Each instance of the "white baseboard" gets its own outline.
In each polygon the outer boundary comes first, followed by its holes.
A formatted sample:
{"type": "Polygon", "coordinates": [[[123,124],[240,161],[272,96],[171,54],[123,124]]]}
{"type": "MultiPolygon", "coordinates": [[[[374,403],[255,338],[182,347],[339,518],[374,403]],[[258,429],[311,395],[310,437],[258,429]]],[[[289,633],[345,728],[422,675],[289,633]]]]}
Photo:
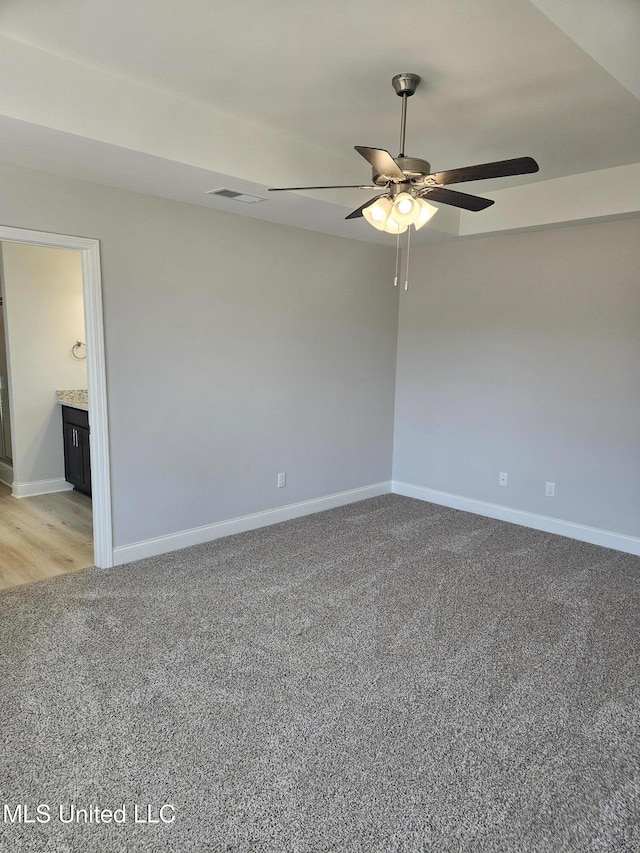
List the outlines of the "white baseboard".
{"type": "Polygon", "coordinates": [[[14,480],[12,486],[12,495],[17,498],[29,497],[39,495],[71,490],[73,486],[62,478],[44,480],[27,482],[18,482],[14,480]]]}
{"type": "Polygon", "coordinates": [[[0,461],[0,481],[11,488],[13,484],[13,470],[12,466],[4,462],[0,461]]]}
{"type": "Polygon", "coordinates": [[[172,551],[200,544],[230,535],[248,531],[385,494],[391,491],[390,480],[376,484],[251,514],[200,527],[123,546],[118,546],[113,549],[114,566],[145,558],[156,556],[172,551]]]}
{"type": "Polygon", "coordinates": [[[555,534],[640,556],[640,538],[582,525],[457,495],[397,481],[380,483],[227,520],[123,546],[113,548],[113,565],[120,565],[137,560],[159,555],[231,535],[244,532],[385,494],[390,492],[555,534]]]}
{"type": "Polygon", "coordinates": [[[640,556],[640,538],[562,520],[508,507],[402,482],[393,481],[390,488],[393,493],[465,511],[551,533],[640,556]]]}

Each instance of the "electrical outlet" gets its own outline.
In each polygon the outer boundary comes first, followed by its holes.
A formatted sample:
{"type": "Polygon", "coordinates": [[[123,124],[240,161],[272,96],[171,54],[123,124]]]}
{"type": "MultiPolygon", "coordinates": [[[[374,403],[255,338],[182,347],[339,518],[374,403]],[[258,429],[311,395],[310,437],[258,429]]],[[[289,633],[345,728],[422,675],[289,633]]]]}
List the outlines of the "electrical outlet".
{"type": "Polygon", "coordinates": [[[508,484],[508,473],[504,472],[500,472],[499,477],[499,485],[502,486],[506,487],[508,484]]]}
{"type": "Polygon", "coordinates": [[[283,472],[282,473],[278,473],[277,478],[277,487],[280,488],[284,488],[286,485],[286,474],[287,473],[283,472]]]}
{"type": "Polygon", "coordinates": [[[556,484],[552,482],[547,482],[546,485],[545,491],[545,495],[549,497],[554,497],[555,495],[555,488],[556,484]]]}

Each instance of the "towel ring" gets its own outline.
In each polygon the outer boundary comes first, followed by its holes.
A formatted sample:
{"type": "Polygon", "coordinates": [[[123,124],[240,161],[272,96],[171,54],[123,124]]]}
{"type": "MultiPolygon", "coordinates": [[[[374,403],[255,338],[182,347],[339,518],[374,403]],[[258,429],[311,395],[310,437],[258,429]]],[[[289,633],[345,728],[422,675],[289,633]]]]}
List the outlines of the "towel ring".
{"type": "Polygon", "coordinates": [[[82,360],[86,359],[86,350],[84,355],[79,355],[78,352],[79,348],[84,347],[86,348],[86,344],[78,340],[72,348],[71,352],[74,358],[79,359],[77,360],[82,360]]]}

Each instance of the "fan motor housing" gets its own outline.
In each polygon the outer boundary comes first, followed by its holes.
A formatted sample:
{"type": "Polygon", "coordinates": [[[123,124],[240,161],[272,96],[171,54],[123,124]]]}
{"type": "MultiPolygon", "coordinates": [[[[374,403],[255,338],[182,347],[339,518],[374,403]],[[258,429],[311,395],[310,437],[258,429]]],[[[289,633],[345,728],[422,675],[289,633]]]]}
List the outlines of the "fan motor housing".
{"type": "MultiPolygon", "coordinates": [[[[404,173],[408,181],[412,183],[419,183],[423,182],[425,178],[431,174],[431,167],[429,162],[420,158],[404,157],[399,157],[394,160],[404,173]]],[[[378,186],[384,186],[391,181],[395,182],[395,178],[373,171],[373,182],[378,186]]]]}

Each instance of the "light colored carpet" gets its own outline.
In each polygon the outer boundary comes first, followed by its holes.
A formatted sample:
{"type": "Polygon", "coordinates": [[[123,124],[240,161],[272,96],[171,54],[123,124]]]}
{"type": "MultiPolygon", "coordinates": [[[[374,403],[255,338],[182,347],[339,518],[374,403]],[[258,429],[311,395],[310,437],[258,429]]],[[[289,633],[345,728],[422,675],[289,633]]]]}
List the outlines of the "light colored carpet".
{"type": "Polygon", "coordinates": [[[62,853],[245,851],[253,853],[387,853],[391,851],[610,852],[640,852],[640,558],[397,496],[390,495],[107,571],[92,569],[0,593],[1,721],[0,791],[15,820],[17,804],[49,806],[49,823],[0,823],[0,850],[62,853]],[[78,808],[125,809],[125,824],[60,823],[72,804],[78,808]],[[175,807],[175,821],[165,824],[134,823],[134,803],[154,816],[165,802],[175,807]]]}

